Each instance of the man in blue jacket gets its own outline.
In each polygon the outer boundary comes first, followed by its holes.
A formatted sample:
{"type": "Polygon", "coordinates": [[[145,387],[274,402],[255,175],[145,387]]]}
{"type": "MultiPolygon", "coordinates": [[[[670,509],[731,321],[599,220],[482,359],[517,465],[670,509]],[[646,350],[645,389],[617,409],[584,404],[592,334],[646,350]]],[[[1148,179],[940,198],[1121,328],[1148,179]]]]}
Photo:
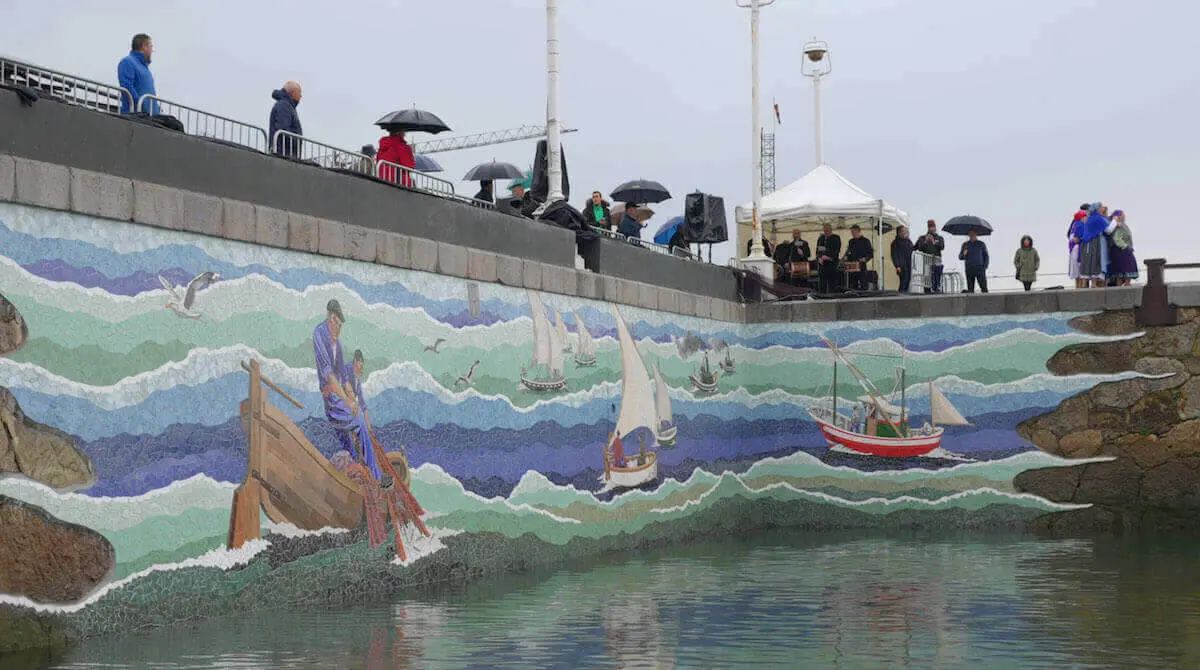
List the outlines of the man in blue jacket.
{"type": "Polygon", "coordinates": [[[984,242],[978,239],[977,231],[972,229],[968,231],[968,241],[963,243],[959,256],[960,260],[964,261],[967,288],[966,293],[974,293],[976,281],[978,282],[982,293],[988,293],[986,273],[989,263],[989,257],[987,248],[984,242]]]}
{"type": "Polygon", "coordinates": [[[282,130],[297,136],[303,136],[302,126],[296,109],[302,97],[302,90],[300,84],[294,81],[288,81],[282,88],[272,92],[272,98],[276,101],[272,109],[269,120],[269,134],[272,152],[278,155],[290,158],[300,158],[300,139],[288,135],[282,136],[276,139],[276,132],[282,130]]]}
{"type": "MultiPolygon", "coordinates": [[[[138,111],[137,106],[143,95],[156,95],[154,78],[149,68],[153,51],[153,41],[147,34],[137,34],[132,39],[131,52],[119,62],[117,70],[118,85],[130,93],[132,101],[122,93],[120,111],[124,114],[138,111]]],[[[158,112],[158,102],[152,99],[146,111],[155,116],[158,112]]]]}

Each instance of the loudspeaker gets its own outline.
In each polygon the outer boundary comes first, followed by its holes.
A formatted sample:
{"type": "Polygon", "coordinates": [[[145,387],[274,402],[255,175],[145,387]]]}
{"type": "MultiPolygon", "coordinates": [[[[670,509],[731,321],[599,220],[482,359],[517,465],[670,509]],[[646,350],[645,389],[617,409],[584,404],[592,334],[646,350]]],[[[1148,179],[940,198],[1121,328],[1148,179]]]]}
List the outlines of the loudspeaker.
{"type": "Polygon", "coordinates": [[[728,240],[728,232],[723,198],[702,193],[696,192],[687,195],[685,201],[685,219],[688,243],[720,243],[728,240]]]}
{"type": "MultiPolygon", "coordinates": [[[[549,181],[547,171],[547,140],[542,139],[537,142],[532,178],[532,194],[540,201],[545,201],[549,191],[549,181]]],[[[560,143],[560,160],[562,176],[562,188],[564,199],[569,199],[570,187],[564,149],[560,143]]]]}

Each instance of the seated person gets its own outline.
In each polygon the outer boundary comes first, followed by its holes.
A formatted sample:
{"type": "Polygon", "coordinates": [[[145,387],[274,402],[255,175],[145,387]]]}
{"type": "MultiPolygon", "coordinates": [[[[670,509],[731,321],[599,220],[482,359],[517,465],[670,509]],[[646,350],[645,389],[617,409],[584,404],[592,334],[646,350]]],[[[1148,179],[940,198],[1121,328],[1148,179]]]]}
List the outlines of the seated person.
{"type": "MultiPolygon", "coordinates": [[[[781,242],[777,246],[773,256],[774,260],[782,269],[784,280],[790,282],[794,263],[798,265],[802,263],[806,266],[811,256],[809,244],[802,239],[801,232],[797,229],[793,229],[790,241],[781,242]]],[[[807,266],[803,267],[802,277],[807,277],[807,266]]]]}
{"type": "Polygon", "coordinates": [[[641,235],[641,230],[646,224],[637,219],[637,209],[638,205],[633,203],[626,203],[624,213],[618,225],[618,232],[621,234],[633,239],[640,239],[641,235]]]}

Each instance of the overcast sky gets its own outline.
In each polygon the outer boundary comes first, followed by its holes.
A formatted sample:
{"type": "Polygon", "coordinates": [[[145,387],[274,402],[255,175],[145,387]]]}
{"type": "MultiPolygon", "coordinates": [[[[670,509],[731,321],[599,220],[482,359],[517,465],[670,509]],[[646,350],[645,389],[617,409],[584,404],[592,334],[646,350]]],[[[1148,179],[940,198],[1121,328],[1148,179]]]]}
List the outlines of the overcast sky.
{"type": "MultiPolygon", "coordinates": [[[[782,187],[814,167],[811,83],[799,74],[802,43],[815,36],[831,43],[833,74],[823,83],[826,161],[864,189],[908,211],[914,223],[968,212],[993,222],[993,271],[1005,272],[1019,236],[1030,232],[1042,252],[1044,273],[1065,270],[1065,227],[1080,202],[1099,199],[1126,210],[1139,256],[1200,261],[1196,209],[1184,196],[1200,182],[1200,81],[1194,49],[1200,4],[1181,0],[780,0],[763,11],[761,74],[764,124],[774,97],[784,116],[777,137],[777,184],[782,187]]],[[[383,1],[263,3],[223,0],[129,3],[89,0],[3,1],[0,49],[11,56],[110,82],[136,31],[154,36],[154,70],[160,96],[266,126],[271,91],[291,77],[302,82],[305,96],[299,109],[306,135],[351,149],[379,139],[373,120],[396,108],[415,105],[438,113],[458,134],[545,122],[545,12],[542,0],[383,1]]],[[[607,193],[622,180],[644,177],[662,181],[674,194],[651,224],[681,212],[685,194],[697,188],[724,197],[729,208],[750,198],[751,152],[748,12],[729,0],[560,0],[561,110],[565,123],[581,130],[563,137],[576,205],[595,187],[607,193]]],[[[455,180],[477,162],[494,158],[526,167],[533,161],[532,141],[436,156],[455,180]]]]}

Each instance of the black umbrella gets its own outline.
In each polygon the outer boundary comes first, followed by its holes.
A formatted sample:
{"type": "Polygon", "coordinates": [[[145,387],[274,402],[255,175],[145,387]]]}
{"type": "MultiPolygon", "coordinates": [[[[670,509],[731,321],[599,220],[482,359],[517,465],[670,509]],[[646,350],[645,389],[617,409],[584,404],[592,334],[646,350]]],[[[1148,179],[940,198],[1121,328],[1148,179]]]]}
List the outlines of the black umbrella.
{"type": "Polygon", "coordinates": [[[667,189],[658,182],[640,179],[627,182],[617,187],[610,195],[614,201],[636,203],[659,203],[672,198],[667,189]]]}
{"type": "Polygon", "coordinates": [[[436,134],[451,129],[436,115],[427,111],[414,109],[403,109],[385,115],[374,123],[387,131],[422,132],[436,134]]]}
{"type": "Polygon", "coordinates": [[[991,224],[981,217],[970,215],[955,216],[949,220],[943,225],[942,230],[950,235],[961,236],[966,236],[971,230],[975,231],[977,235],[984,236],[990,235],[993,231],[991,224]]]}
{"type": "Polygon", "coordinates": [[[492,181],[506,179],[514,179],[524,177],[524,172],[512,164],[494,161],[480,164],[474,167],[464,176],[463,181],[492,181]]]}

